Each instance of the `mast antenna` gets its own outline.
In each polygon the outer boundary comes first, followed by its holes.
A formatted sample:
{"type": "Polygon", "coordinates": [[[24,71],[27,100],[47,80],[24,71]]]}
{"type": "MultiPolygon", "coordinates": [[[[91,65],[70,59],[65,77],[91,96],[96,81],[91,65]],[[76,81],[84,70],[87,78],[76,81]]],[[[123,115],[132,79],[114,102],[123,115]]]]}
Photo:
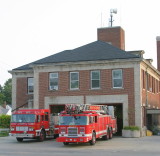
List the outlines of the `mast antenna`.
{"type": "Polygon", "coordinates": [[[109,20],[111,28],[113,25],[113,20],[114,22],[113,17],[113,13],[116,14],[117,14],[117,9],[110,9],[110,20],[109,20]]]}

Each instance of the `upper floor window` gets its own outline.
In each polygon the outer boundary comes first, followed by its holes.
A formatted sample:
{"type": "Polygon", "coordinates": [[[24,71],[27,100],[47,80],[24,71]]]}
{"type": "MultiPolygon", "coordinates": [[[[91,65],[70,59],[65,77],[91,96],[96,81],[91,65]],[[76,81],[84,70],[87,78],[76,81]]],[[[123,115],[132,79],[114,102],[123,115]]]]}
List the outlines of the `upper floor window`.
{"type": "Polygon", "coordinates": [[[112,70],[112,80],[113,88],[122,88],[123,86],[123,82],[122,69],[115,69],[117,70],[112,70]]]}
{"type": "Polygon", "coordinates": [[[34,80],[31,76],[31,78],[28,78],[28,85],[27,83],[28,87],[28,94],[33,94],[34,88],[34,80]]]}
{"type": "Polygon", "coordinates": [[[70,72],[70,89],[73,90],[79,89],[79,72],[70,72]]]}
{"type": "Polygon", "coordinates": [[[91,89],[99,89],[100,87],[100,71],[91,71],[91,89]]]}
{"type": "Polygon", "coordinates": [[[58,90],[58,73],[50,73],[49,76],[49,90],[58,90]]]}

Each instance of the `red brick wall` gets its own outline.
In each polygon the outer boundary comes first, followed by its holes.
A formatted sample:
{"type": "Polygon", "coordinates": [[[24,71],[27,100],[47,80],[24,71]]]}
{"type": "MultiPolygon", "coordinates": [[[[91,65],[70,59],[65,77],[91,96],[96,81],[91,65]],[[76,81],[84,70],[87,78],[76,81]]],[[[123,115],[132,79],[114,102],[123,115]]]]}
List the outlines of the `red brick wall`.
{"type": "Polygon", "coordinates": [[[146,109],[157,109],[157,107],[160,108],[160,87],[159,89],[160,82],[148,73],[148,74],[143,70],[141,70],[141,81],[142,97],[143,113],[142,111],[144,119],[143,125],[146,125],[147,124],[146,117],[146,109]],[[147,89],[147,85],[150,89],[151,88],[151,90],[149,89],[147,89]],[[148,76],[148,83],[147,80],[147,74],[148,76]]]}
{"type": "Polygon", "coordinates": [[[101,89],[97,90],[91,90],[90,81],[90,71],[85,70],[81,71],[79,71],[79,90],[70,90],[69,79],[69,73],[71,72],[59,72],[59,87],[58,91],[49,91],[48,87],[49,83],[49,73],[44,72],[39,74],[39,102],[40,108],[44,108],[44,97],[47,96],[84,96],[84,97],[88,95],[113,95],[124,94],[128,94],[129,108],[129,121],[130,125],[134,125],[135,123],[135,114],[134,103],[135,105],[134,98],[134,69],[132,68],[126,68],[128,69],[123,69],[123,83],[124,89],[113,89],[112,86],[112,70],[100,70],[101,72],[101,89]]]}
{"type": "Polygon", "coordinates": [[[143,89],[142,92],[142,104],[146,104],[146,99],[148,95],[148,104],[150,108],[154,108],[155,106],[155,108],[159,107],[160,109],[160,94],[159,93],[155,93],[157,94],[148,91],[146,94],[146,90],[143,89]]]}
{"type": "Polygon", "coordinates": [[[141,70],[141,81],[142,87],[141,85],[142,89],[142,104],[146,104],[146,99],[148,102],[148,106],[149,104],[150,108],[154,108],[155,106],[155,108],[159,107],[160,109],[160,93],[159,86],[160,82],[154,78],[154,77],[149,74],[148,73],[148,78],[150,77],[151,79],[151,81],[148,80],[148,84],[151,89],[151,90],[148,91],[146,87],[146,84],[147,78],[145,73],[143,77],[143,74],[144,70],[141,70]],[[143,81],[145,85],[143,88],[143,81]],[[154,84],[153,82],[154,80],[154,84]],[[157,86],[158,84],[158,88],[157,86]]]}
{"type": "Polygon", "coordinates": [[[17,88],[16,97],[16,107],[22,106],[22,105],[26,104],[27,106],[28,102],[28,99],[34,95],[29,94],[31,95],[29,95],[27,92],[27,78],[17,78],[17,83],[16,90],[17,88]]]}
{"type": "MultiPolygon", "coordinates": [[[[134,125],[135,123],[135,117],[134,104],[135,106],[134,97],[134,69],[132,68],[125,68],[127,69],[123,69],[123,89],[113,89],[112,86],[112,71],[111,69],[107,70],[108,69],[100,70],[101,74],[100,76],[101,78],[101,89],[95,90],[91,90],[90,79],[90,71],[85,70],[81,71],[79,71],[79,90],[71,91],[70,88],[69,82],[70,82],[69,78],[70,72],[66,71],[67,72],[59,72],[59,87],[58,91],[50,91],[49,88],[49,73],[45,72],[39,73],[39,108],[44,108],[44,97],[47,96],[84,96],[84,104],[85,102],[85,96],[90,95],[111,95],[126,94],[128,95],[129,109],[128,116],[129,114],[129,121],[130,125],[134,125]]],[[[19,106],[27,102],[31,95],[27,95],[27,78],[17,78],[17,106],[19,106]]]]}
{"type": "MultiPolygon", "coordinates": [[[[134,90],[134,69],[132,68],[126,68],[124,69],[123,70],[123,89],[113,89],[112,86],[112,71],[113,70],[109,69],[100,70],[101,74],[100,76],[101,80],[101,89],[97,90],[91,90],[90,73],[90,71],[84,70],[83,71],[79,71],[79,90],[72,91],[71,92],[69,83],[70,81],[70,72],[66,71],[62,72],[59,72],[59,87],[58,91],[50,91],[49,88],[49,73],[45,72],[39,73],[39,108],[44,108],[44,100],[45,96],[84,96],[84,104],[85,102],[85,97],[88,95],[110,95],[127,94],[128,96],[129,109],[128,113],[129,119],[129,124],[134,126],[135,122],[135,102],[134,97],[135,99],[134,90]]],[[[27,79],[26,77],[24,78],[17,78],[17,83],[16,90],[17,88],[16,97],[16,106],[18,107],[22,105],[27,104],[28,99],[34,95],[28,95],[27,90],[27,79]]],[[[159,107],[160,109],[160,87],[156,87],[156,89],[155,93],[148,91],[146,97],[146,86],[141,85],[142,89],[142,104],[146,104],[146,98],[148,95],[148,103],[150,106],[150,108],[155,108],[159,107]]],[[[143,74],[143,70],[141,70],[141,75],[142,75],[141,79],[142,83],[140,84],[143,84],[143,78],[146,82],[146,76],[147,75],[143,74]]],[[[160,85],[160,84],[159,80],[156,84],[156,85],[160,85]]],[[[145,117],[145,113],[143,112],[144,113],[144,117],[145,117]]]]}

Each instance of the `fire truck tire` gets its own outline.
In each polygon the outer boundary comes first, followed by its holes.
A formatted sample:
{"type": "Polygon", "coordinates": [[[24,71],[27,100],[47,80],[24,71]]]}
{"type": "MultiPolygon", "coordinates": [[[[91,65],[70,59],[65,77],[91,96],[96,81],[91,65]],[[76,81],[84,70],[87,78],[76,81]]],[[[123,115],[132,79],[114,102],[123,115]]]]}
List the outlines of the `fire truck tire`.
{"type": "Polygon", "coordinates": [[[112,139],[113,135],[112,127],[109,132],[109,139],[112,139]]]}
{"type": "Polygon", "coordinates": [[[18,142],[22,142],[23,140],[23,138],[16,138],[18,142]]]}
{"type": "Polygon", "coordinates": [[[38,136],[38,141],[43,142],[45,140],[46,136],[44,129],[43,131],[42,129],[39,137],[38,136]]]}
{"type": "Polygon", "coordinates": [[[90,140],[90,145],[95,145],[96,141],[96,133],[94,131],[92,134],[92,140],[90,140]]]}
{"type": "Polygon", "coordinates": [[[59,137],[59,134],[54,134],[54,139],[55,139],[59,137]]]}
{"type": "Polygon", "coordinates": [[[110,130],[108,128],[107,133],[106,135],[101,138],[104,140],[108,140],[109,138],[110,130]]]}
{"type": "Polygon", "coordinates": [[[69,142],[63,142],[64,145],[69,145],[69,142]]]}

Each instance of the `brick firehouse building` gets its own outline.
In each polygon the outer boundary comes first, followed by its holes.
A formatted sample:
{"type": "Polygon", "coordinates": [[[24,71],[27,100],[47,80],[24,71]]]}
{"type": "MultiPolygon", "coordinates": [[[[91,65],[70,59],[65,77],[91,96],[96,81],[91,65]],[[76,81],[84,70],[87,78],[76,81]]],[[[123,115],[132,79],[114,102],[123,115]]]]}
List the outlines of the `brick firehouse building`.
{"type": "Polygon", "coordinates": [[[93,42],[71,50],[66,50],[61,52],[36,61],[19,67],[9,72],[12,74],[12,103],[13,109],[18,107],[39,108],[49,108],[54,113],[58,113],[63,109],[65,104],[98,104],[111,105],[115,106],[115,110],[117,116],[119,132],[124,126],[133,125],[139,126],[143,136],[146,128],[154,124],[160,125],[159,121],[160,103],[160,73],[152,64],[152,60],[143,58],[144,51],[125,51],[125,39],[124,30],[120,27],[110,27],[108,28],[101,28],[97,29],[98,40],[93,42]]]}

